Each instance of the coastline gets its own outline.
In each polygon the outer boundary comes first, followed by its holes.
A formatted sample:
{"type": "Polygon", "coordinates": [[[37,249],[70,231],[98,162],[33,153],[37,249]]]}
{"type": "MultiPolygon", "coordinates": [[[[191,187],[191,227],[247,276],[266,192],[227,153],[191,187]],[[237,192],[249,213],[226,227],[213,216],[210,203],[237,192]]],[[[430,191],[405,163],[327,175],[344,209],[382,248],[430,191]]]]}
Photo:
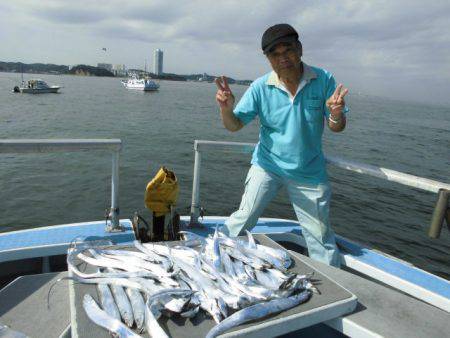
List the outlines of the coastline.
{"type": "MultiPolygon", "coordinates": [[[[0,61],[0,72],[10,73],[29,74],[63,75],[89,76],[100,77],[108,77],[127,78],[128,76],[117,75],[103,68],[81,64],[71,67],[64,65],[47,64],[39,63],[27,64],[19,62],[8,62],[0,61]]],[[[127,74],[135,73],[158,80],[178,81],[213,82],[218,75],[212,75],[204,73],[192,74],[186,74],[164,73],[159,75],[139,69],[129,69],[127,74]]],[[[246,85],[250,85],[253,80],[240,80],[229,77],[227,81],[231,84],[246,85]]]]}

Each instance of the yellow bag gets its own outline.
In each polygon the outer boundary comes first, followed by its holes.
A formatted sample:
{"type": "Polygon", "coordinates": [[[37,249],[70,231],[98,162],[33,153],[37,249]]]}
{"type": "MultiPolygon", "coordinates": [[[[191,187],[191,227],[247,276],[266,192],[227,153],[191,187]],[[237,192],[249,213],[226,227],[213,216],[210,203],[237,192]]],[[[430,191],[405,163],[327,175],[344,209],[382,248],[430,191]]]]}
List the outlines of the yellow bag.
{"type": "Polygon", "coordinates": [[[145,195],[145,204],[147,208],[153,211],[156,217],[164,215],[170,212],[171,206],[175,205],[178,197],[179,189],[177,178],[173,172],[162,166],[155,176],[147,185],[145,195]]]}

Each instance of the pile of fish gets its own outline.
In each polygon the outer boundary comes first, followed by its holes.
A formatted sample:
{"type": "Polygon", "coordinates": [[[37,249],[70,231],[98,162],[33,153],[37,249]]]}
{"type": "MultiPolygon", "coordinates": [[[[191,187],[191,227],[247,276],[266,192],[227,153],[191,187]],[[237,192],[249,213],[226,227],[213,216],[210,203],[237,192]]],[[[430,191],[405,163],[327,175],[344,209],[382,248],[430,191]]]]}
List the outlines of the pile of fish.
{"type": "Polygon", "coordinates": [[[314,288],[307,275],[300,275],[287,271],[292,262],[290,257],[286,251],[257,244],[251,234],[247,232],[248,240],[227,237],[216,229],[214,235],[206,238],[187,232],[181,232],[184,240],[171,247],[163,243],[142,243],[135,241],[133,250],[106,249],[90,245],[82,245],[71,249],[67,257],[68,267],[74,280],[96,285],[101,306],[88,294],[84,295],[83,307],[87,315],[93,322],[120,337],[138,337],[146,330],[151,337],[169,337],[157,320],[162,316],[170,316],[175,313],[186,318],[193,318],[202,308],[218,324],[207,333],[207,338],[215,337],[231,328],[246,322],[261,318],[293,307],[308,300],[314,288]],[[76,262],[81,261],[95,267],[95,272],[87,273],[80,271],[76,262]]]}

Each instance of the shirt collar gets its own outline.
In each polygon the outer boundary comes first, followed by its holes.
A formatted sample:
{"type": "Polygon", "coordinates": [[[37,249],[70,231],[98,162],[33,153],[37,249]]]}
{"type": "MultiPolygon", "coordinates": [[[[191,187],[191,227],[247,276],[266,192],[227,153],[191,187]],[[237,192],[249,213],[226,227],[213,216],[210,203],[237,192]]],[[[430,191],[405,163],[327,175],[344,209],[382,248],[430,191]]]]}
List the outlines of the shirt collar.
{"type": "MultiPolygon", "coordinates": [[[[302,77],[301,76],[300,82],[304,81],[309,82],[313,79],[317,78],[317,74],[312,67],[308,66],[306,63],[302,62],[303,66],[303,70],[302,77]]],[[[278,87],[282,86],[284,87],[279,78],[276,72],[272,71],[269,75],[269,76],[266,82],[267,85],[272,85],[276,87],[278,87]]]]}

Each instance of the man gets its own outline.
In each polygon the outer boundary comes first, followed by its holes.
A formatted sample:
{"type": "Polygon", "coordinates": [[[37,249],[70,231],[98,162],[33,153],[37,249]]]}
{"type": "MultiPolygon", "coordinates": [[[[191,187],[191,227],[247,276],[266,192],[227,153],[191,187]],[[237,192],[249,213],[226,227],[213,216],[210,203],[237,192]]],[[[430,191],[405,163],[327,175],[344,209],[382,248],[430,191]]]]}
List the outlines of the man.
{"type": "Polygon", "coordinates": [[[245,183],[245,189],[239,209],[227,219],[223,230],[231,236],[236,236],[254,227],[266,206],[283,186],[287,189],[289,197],[299,221],[302,226],[310,257],[330,265],[340,267],[340,261],[334,235],[329,223],[329,208],[331,192],[326,172],[325,160],[322,151],[322,136],[325,122],[332,131],[339,132],[345,128],[346,122],[345,114],[348,110],[345,106],[344,98],[348,91],[341,85],[337,86],[332,75],[323,69],[309,66],[301,61],[302,47],[295,29],[287,24],[278,24],[267,29],[262,36],[262,50],[269,61],[273,71],[259,78],[252,83],[235,108],[235,99],[224,76],[215,80],[218,87],[216,97],[224,126],[231,131],[238,131],[258,115],[260,122],[259,141],[254,151],[249,171],[245,183]]]}

